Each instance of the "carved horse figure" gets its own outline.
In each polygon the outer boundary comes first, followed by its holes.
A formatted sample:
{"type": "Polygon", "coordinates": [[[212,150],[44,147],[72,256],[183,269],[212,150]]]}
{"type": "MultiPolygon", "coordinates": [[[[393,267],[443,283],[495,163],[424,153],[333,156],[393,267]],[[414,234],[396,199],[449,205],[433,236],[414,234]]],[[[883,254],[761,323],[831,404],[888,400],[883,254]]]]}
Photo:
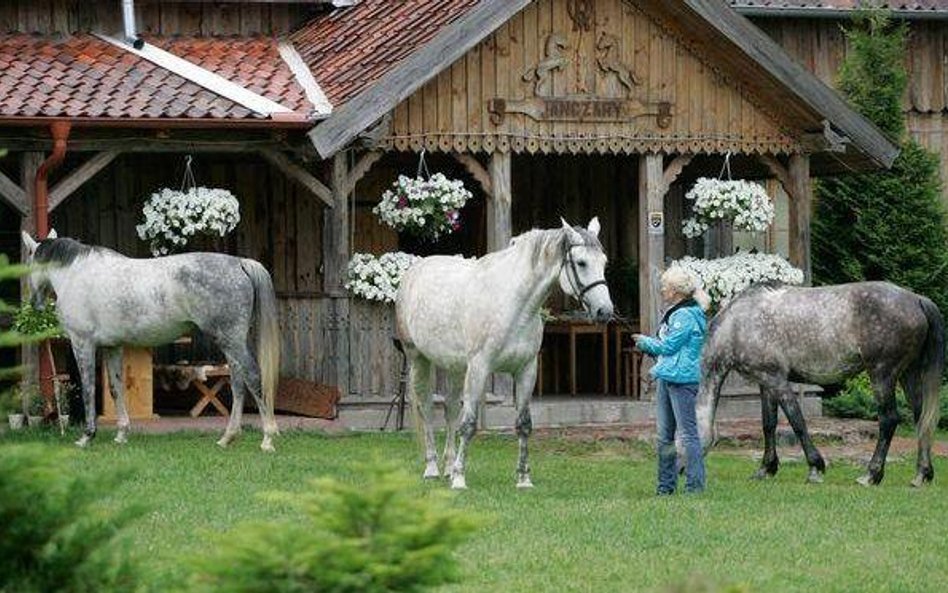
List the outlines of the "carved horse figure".
{"type": "Polygon", "coordinates": [[[550,96],[552,92],[552,72],[565,67],[571,60],[567,57],[563,56],[562,52],[568,48],[567,42],[561,34],[551,33],[547,38],[545,46],[545,58],[538,63],[536,67],[531,68],[524,73],[522,78],[526,82],[535,82],[534,93],[537,96],[550,96]]]}
{"type": "Polygon", "coordinates": [[[516,429],[519,440],[517,487],[531,487],[527,443],[532,427],[529,404],[534,388],[543,329],[540,309],[557,281],[565,292],[580,301],[586,310],[600,322],[612,318],[613,306],[603,274],[607,258],[598,239],[599,221],[594,217],[586,229],[569,226],[564,220],[561,228],[553,230],[533,230],[512,239],[510,247],[475,260],[443,256],[427,257],[413,264],[403,275],[396,300],[396,325],[411,364],[408,391],[416,411],[416,427],[424,438],[426,467],[424,478],[440,477],[433,429],[431,424],[433,371],[436,366],[447,371],[450,387],[445,397],[446,441],[443,461],[445,474],[450,473],[452,489],[466,488],[465,463],[467,450],[476,430],[477,415],[491,372],[508,372],[514,375],[517,414],[516,429]],[[455,450],[455,430],[460,432],[459,444],[455,450]]]}
{"type": "Polygon", "coordinates": [[[86,431],[76,444],[84,448],[96,435],[95,366],[97,348],[103,348],[118,418],[117,442],[126,443],[129,424],[124,391],[122,346],[150,347],[169,343],[195,327],[209,336],[222,351],[230,366],[233,403],[229,421],[219,444],[226,447],[240,431],[244,392],[250,390],[263,420],[262,450],[273,451],[272,438],[278,432],[273,409],[279,366],[279,332],[277,323],[275,294],[268,271],[256,261],[215,253],[194,253],[147,259],[131,259],[104,247],[88,246],[69,238],[57,238],[54,230],[46,240],[37,242],[24,232],[22,238],[34,268],[30,276],[33,306],[41,309],[50,290],[56,295],[58,319],[70,340],[79,370],[86,417],[86,431]]]}
{"type": "Polygon", "coordinates": [[[778,405],[782,408],[800,441],[810,467],[809,482],[821,482],[826,463],[810,439],[791,381],[833,386],[865,370],[869,374],[879,411],[879,438],[866,475],[857,480],[863,485],[878,484],[883,479],[885,460],[898,420],[895,393],[896,383],[901,382],[912,408],[918,436],[917,473],[911,484],[917,487],[932,479],[931,444],[939,413],[939,389],[944,360],[944,329],[942,315],[931,300],[887,282],[864,282],[814,288],[778,286],[753,286],[735,297],[712,321],[702,358],[702,380],[698,397],[698,421],[703,443],[710,444],[716,407],[723,382],[730,371],[736,371],[760,384],[765,450],[756,478],[772,476],[779,470],[775,444],[778,405]]]}

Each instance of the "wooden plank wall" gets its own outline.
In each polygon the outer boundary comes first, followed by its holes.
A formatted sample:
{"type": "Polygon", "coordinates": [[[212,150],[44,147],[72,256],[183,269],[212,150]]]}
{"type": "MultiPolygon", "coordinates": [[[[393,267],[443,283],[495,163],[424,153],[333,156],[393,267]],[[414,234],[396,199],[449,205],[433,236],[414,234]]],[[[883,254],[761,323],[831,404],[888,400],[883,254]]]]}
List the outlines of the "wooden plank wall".
{"type": "MultiPolygon", "coordinates": [[[[948,120],[943,112],[948,102],[948,52],[948,22],[943,21],[909,20],[909,35],[906,65],[909,76],[909,83],[903,99],[907,129],[924,147],[942,154],[941,175],[943,180],[948,180],[948,120]]],[[[845,21],[825,19],[758,19],[754,22],[768,33],[792,56],[827,84],[835,86],[839,69],[846,54],[846,41],[843,31],[845,21]]],[[[943,204],[948,208],[948,184],[943,189],[943,204]]]]}
{"type": "MultiPolygon", "coordinates": [[[[315,10],[314,6],[305,4],[204,2],[198,3],[176,2],[163,2],[159,0],[136,0],[136,25],[140,33],[159,35],[269,35],[286,33],[305,21],[315,10]]],[[[108,2],[81,0],[3,0],[0,4],[0,32],[15,32],[45,34],[65,34],[90,31],[112,33],[123,29],[120,1],[108,2]]]]}
{"type": "Polygon", "coordinates": [[[595,0],[594,26],[588,31],[577,29],[566,10],[569,3],[557,0],[538,0],[519,13],[469,53],[394,109],[392,145],[399,150],[448,150],[537,152],[629,153],[646,149],[676,152],[752,151],[789,152],[796,142],[784,134],[777,123],[670,36],[657,23],[627,0],[595,0]],[[644,102],[653,109],[656,102],[671,102],[673,115],[669,127],[660,128],[654,115],[609,122],[537,121],[520,113],[508,113],[500,124],[492,122],[488,106],[491,99],[518,101],[535,98],[535,83],[525,79],[538,63],[548,58],[548,38],[554,33],[564,38],[567,47],[558,53],[569,62],[552,73],[551,98],[627,98],[617,76],[596,66],[604,51],[597,48],[602,35],[613,35],[618,41],[618,62],[630,68],[642,82],[628,96],[644,102]]]}
{"type": "MultiPolygon", "coordinates": [[[[229,155],[195,155],[193,167],[198,184],[230,189],[241,202],[241,222],[236,231],[224,240],[202,246],[261,261],[272,274],[279,299],[281,331],[283,342],[282,372],[287,375],[322,382],[328,358],[334,355],[328,333],[339,329],[332,326],[332,304],[321,296],[321,265],[322,207],[306,190],[291,182],[265,161],[255,156],[229,155]]],[[[140,221],[142,203],[158,187],[179,187],[183,170],[183,157],[179,155],[153,154],[124,154],[79,190],[53,213],[51,224],[62,234],[89,243],[107,246],[127,255],[145,257],[149,255],[147,245],[137,237],[135,227],[140,221]]],[[[83,160],[73,155],[59,171],[60,175],[83,160]]]]}

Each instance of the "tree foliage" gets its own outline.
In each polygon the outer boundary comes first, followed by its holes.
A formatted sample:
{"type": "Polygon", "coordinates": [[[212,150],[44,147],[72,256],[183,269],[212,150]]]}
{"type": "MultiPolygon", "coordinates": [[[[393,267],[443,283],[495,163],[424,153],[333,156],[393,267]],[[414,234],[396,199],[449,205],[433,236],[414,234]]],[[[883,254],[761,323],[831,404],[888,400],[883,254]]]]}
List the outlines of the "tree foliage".
{"type": "Polygon", "coordinates": [[[900,144],[901,152],[890,170],[844,175],[822,180],[817,186],[817,202],[813,223],[813,272],[815,284],[827,284],[867,280],[888,280],[932,298],[941,310],[948,312],[948,233],[941,198],[941,183],[938,172],[939,157],[906,136],[900,101],[908,79],[903,65],[906,26],[893,24],[886,11],[871,10],[858,13],[848,31],[849,51],[840,72],[839,86],[856,109],[873,121],[884,133],[900,144]]]}
{"type": "Polygon", "coordinates": [[[466,514],[450,508],[437,492],[422,493],[409,477],[384,465],[365,465],[368,484],[345,484],[329,478],[311,480],[309,491],[302,493],[277,492],[266,495],[268,499],[294,507],[302,516],[289,521],[245,523],[221,538],[212,555],[198,561],[194,579],[188,590],[226,593],[350,593],[414,592],[455,580],[457,567],[452,550],[473,530],[474,522],[466,514]]]}

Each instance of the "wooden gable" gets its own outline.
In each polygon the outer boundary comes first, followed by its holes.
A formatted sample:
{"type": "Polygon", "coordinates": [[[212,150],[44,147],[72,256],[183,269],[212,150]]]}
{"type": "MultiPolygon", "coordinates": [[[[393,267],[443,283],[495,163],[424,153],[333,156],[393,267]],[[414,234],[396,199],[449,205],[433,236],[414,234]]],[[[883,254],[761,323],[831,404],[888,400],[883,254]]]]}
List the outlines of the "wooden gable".
{"type": "Polygon", "coordinates": [[[797,138],[776,115],[767,112],[740,84],[690,50],[638,4],[628,0],[540,0],[531,4],[394,108],[388,146],[396,149],[486,152],[497,151],[565,153],[700,152],[739,152],[790,153],[802,150],[797,138]]]}

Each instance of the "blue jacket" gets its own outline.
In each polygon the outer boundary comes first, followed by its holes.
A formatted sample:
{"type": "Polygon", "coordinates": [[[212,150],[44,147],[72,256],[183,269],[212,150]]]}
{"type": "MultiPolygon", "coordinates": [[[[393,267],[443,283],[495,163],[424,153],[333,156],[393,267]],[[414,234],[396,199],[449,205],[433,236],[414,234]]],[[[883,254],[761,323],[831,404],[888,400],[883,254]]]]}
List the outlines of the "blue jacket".
{"type": "Polygon", "coordinates": [[[658,338],[642,337],[637,343],[640,349],[647,353],[657,357],[657,364],[652,367],[651,374],[655,378],[678,384],[698,383],[700,378],[700,358],[707,331],[707,322],[704,311],[693,301],[673,310],[664,318],[658,332],[658,338]]]}

